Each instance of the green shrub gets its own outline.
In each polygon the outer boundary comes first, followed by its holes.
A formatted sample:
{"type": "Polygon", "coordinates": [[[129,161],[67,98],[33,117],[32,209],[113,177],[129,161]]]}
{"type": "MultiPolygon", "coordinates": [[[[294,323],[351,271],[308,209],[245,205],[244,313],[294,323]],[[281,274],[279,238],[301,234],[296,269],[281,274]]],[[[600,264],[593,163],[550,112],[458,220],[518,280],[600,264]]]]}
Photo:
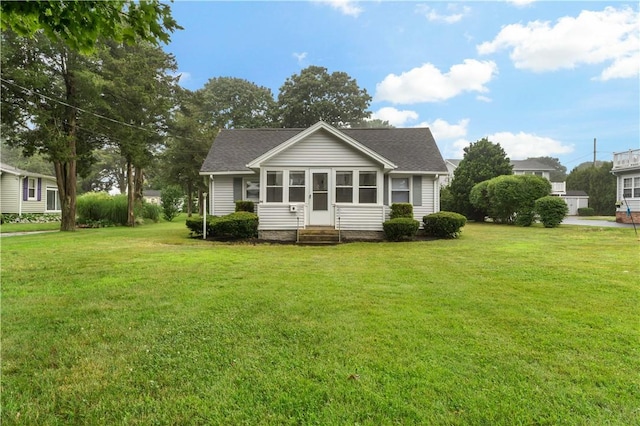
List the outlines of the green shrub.
{"type": "Polygon", "coordinates": [[[413,219],[413,205],[409,203],[393,203],[391,206],[390,219],[403,218],[408,218],[413,219]]]}
{"type": "MultiPolygon", "coordinates": [[[[258,233],[258,215],[248,212],[236,212],[225,216],[207,216],[207,236],[212,238],[223,239],[244,239],[257,237],[258,233]]],[[[186,227],[191,231],[192,236],[203,236],[203,219],[199,216],[195,216],[186,219],[186,227]]]]}
{"type": "Polygon", "coordinates": [[[143,216],[145,219],[149,219],[156,223],[160,221],[160,216],[162,213],[162,209],[159,205],[150,203],[143,202],[143,216]]]}
{"type": "Polygon", "coordinates": [[[440,238],[457,238],[461,232],[461,228],[466,224],[466,217],[460,214],[453,212],[447,212],[443,211],[443,212],[434,213],[423,217],[424,228],[427,235],[429,235],[440,238]]]}
{"type": "Polygon", "coordinates": [[[79,224],[94,226],[103,226],[126,225],[128,216],[128,204],[127,195],[123,194],[112,196],[103,192],[92,192],[81,195],[77,198],[76,207],[76,212],[79,224]]]}
{"type": "Polygon", "coordinates": [[[239,200],[235,202],[235,211],[238,212],[247,212],[254,213],[255,211],[255,205],[253,201],[252,201],[239,200]]]}
{"type": "Polygon", "coordinates": [[[161,203],[163,214],[163,218],[168,221],[172,221],[180,212],[181,207],[183,203],[183,193],[182,189],[178,186],[173,185],[165,188],[161,191],[161,203]]]}
{"type": "Polygon", "coordinates": [[[420,225],[419,221],[405,217],[399,217],[384,222],[383,227],[386,239],[392,241],[400,241],[406,239],[412,239],[416,235],[420,225]]]}
{"type": "Polygon", "coordinates": [[[14,213],[6,213],[4,214],[0,214],[0,224],[19,223],[42,223],[61,222],[61,214],[41,213],[24,213],[21,215],[14,213]]]}
{"type": "Polygon", "coordinates": [[[586,208],[578,208],[577,210],[578,216],[593,216],[595,215],[595,211],[594,209],[589,207],[584,207],[586,208]]]}
{"type": "Polygon", "coordinates": [[[535,201],[535,209],[543,225],[548,228],[557,227],[562,221],[568,213],[568,207],[565,201],[559,197],[549,196],[545,196],[535,201]]]}

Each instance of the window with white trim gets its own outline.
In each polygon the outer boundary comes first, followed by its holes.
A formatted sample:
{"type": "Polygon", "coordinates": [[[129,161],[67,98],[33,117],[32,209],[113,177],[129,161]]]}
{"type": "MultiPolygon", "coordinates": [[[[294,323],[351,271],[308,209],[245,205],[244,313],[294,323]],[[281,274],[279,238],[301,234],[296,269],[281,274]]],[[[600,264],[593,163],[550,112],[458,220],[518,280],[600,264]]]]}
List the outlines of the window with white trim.
{"type": "Polygon", "coordinates": [[[283,171],[267,171],[266,194],[266,201],[269,202],[278,203],[283,201],[283,171]]]}
{"type": "Polygon", "coordinates": [[[359,203],[363,204],[370,203],[377,204],[377,172],[373,171],[359,171],[359,203]]]}
{"type": "Polygon", "coordinates": [[[640,198],[640,177],[634,177],[633,180],[633,198],[640,198]]]}
{"type": "Polygon", "coordinates": [[[36,179],[34,178],[28,178],[28,200],[35,200],[37,192],[36,187],[36,179]]]}
{"type": "Polygon", "coordinates": [[[336,176],[335,183],[336,194],[335,199],[337,203],[353,203],[353,171],[336,171],[336,176]]]}
{"type": "Polygon", "coordinates": [[[46,211],[60,211],[61,208],[58,189],[55,187],[46,187],[46,211]]]}
{"type": "Polygon", "coordinates": [[[306,175],[305,171],[289,171],[289,202],[305,202],[306,184],[306,175]]]}
{"type": "Polygon", "coordinates": [[[259,202],[259,191],[260,193],[259,180],[256,178],[244,178],[244,199],[248,201],[259,202]]]}
{"type": "Polygon", "coordinates": [[[633,180],[633,178],[624,178],[623,181],[623,197],[626,198],[631,198],[632,194],[633,180]]]}
{"type": "Polygon", "coordinates": [[[391,178],[391,203],[410,203],[410,192],[411,188],[410,184],[410,180],[407,176],[402,178],[391,178]]]}

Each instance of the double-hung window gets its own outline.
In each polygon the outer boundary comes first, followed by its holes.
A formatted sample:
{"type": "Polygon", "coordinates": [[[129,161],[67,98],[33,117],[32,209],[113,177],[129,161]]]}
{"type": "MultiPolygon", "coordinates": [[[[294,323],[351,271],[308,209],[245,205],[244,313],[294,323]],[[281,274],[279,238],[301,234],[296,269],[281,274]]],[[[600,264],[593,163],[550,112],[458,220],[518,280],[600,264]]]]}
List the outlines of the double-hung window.
{"type": "Polygon", "coordinates": [[[283,171],[267,171],[266,194],[266,201],[275,203],[283,201],[283,171]]]}
{"type": "Polygon", "coordinates": [[[636,177],[634,178],[633,193],[633,197],[636,198],[640,198],[640,177],[636,177]]]}
{"type": "Polygon", "coordinates": [[[391,184],[392,190],[391,199],[392,203],[410,203],[410,180],[407,176],[403,178],[391,178],[391,184]]]}
{"type": "Polygon", "coordinates": [[[36,198],[36,179],[34,178],[28,178],[28,199],[31,200],[35,200],[36,198]]]}
{"type": "Polygon", "coordinates": [[[54,187],[46,187],[46,211],[61,211],[58,189],[54,187]]]}
{"type": "Polygon", "coordinates": [[[306,175],[305,171],[289,171],[289,202],[305,202],[306,184],[306,175]]]}
{"type": "Polygon", "coordinates": [[[632,198],[632,194],[633,178],[624,178],[623,181],[623,197],[626,198],[632,198]]]}
{"type": "Polygon", "coordinates": [[[336,194],[335,198],[337,203],[353,203],[353,171],[336,171],[336,194]]]}
{"type": "Polygon", "coordinates": [[[373,171],[359,171],[359,203],[377,203],[377,172],[373,171]]]}
{"type": "Polygon", "coordinates": [[[260,191],[259,184],[259,180],[256,178],[245,178],[244,181],[245,198],[244,199],[248,201],[252,201],[256,203],[259,202],[259,195],[260,191]]]}

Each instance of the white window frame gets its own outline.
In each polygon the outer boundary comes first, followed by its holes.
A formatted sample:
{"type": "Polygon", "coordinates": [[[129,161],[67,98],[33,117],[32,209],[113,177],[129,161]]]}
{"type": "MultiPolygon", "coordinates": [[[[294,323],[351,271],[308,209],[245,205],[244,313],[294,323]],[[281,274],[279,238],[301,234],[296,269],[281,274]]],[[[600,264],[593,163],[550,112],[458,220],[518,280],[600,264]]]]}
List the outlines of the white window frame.
{"type": "Polygon", "coordinates": [[[354,204],[356,199],[356,192],[357,186],[355,183],[354,176],[356,176],[356,171],[349,169],[343,170],[339,169],[334,171],[334,178],[335,186],[334,184],[335,197],[336,203],[341,204],[354,204]],[[338,201],[338,195],[337,193],[339,188],[351,188],[351,201],[338,201]],[[338,181],[337,176],[340,173],[351,173],[351,185],[338,185],[338,181]]]}
{"type": "Polygon", "coordinates": [[[284,200],[287,199],[288,194],[285,194],[285,182],[288,177],[289,176],[285,176],[285,171],[281,169],[270,169],[265,171],[265,202],[271,204],[280,204],[284,203],[284,200]],[[269,201],[269,188],[281,188],[281,201],[269,201]],[[274,173],[278,174],[279,173],[281,177],[280,185],[269,185],[269,173],[274,173]]]}
{"type": "Polygon", "coordinates": [[[287,199],[289,203],[302,203],[306,202],[307,193],[308,175],[306,170],[296,169],[291,170],[287,170],[285,174],[286,176],[287,187],[285,192],[287,193],[286,199],[287,199]],[[295,201],[291,200],[291,188],[303,188],[304,192],[302,199],[295,201]],[[304,183],[301,185],[293,185],[291,179],[291,173],[298,173],[304,175],[304,183]]]}
{"type": "Polygon", "coordinates": [[[380,204],[380,184],[381,180],[380,175],[377,170],[357,170],[357,177],[355,172],[354,175],[354,190],[356,181],[357,183],[357,191],[353,191],[357,194],[354,198],[358,201],[353,201],[359,204],[374,205],[380,204]],[[360,197],[360,189],[370,189],[375,188],[375,196],[376,198],[374,202],[370,203],[369,202],[365,203],[361,202],[360,197]],[[360,176],[364,173],[374,173],[376,180],[375,186],[364,186],[360,184],[360,176]]]}
{"type": "MultiPolygon", "coordinates": [[[[256,177],[251,177],[243,178],[243,201],[252,201],[255,203],[259,203],[260,199],[260,181],[258,176],[254,176],[256,177]],[[257,189],[258,193],[257,197],[251,197],[248,195],[249,191],[249,184],[257,185],[257,189]]],[[[255,188],[250,188],[253,189],[255,188]]]]}
{"type": "Polygon", "coordinates": [[[27,189],[27,200],[32,201],[37,199],[37,179],[28,177],[27,180],[28,180],[27,189]],[[33,195],[31,195],[32,193],[33,191],[33,195]],[[32,185],[33,182],[33,187],[32,185]]]}
{"type": "Polygon", "coordinates": [[[45,203],[45,210],[48,212],[57,212],[61,211],[61,203],[59,195],[59,191],[57,187],[55,187],[47,186],[45,192],[46,196],[45,203]],[[53,192],[55,197],[55,207],[57,207],[53,209],[49,209],[49,192],[53,192]]]}
{"type": "Polygon", "coordinates": [[[390,205],[394,203],[412,203],[413,185],[413,181],[412,176],[406,175],[391,175],[390,178],[389,190],[390,188],[389,199],[390,205]],[[393,180],[402,180],[407,180],[408,185],[407,189],[394,189],[393,184],[393,180]],[[394,192],[400,192],[407,193],[407,201],[394,201],[393,196],[394,192]]]}
{"type": "Polygon", "coordinates": [[[634,178],[631,177],[627,178],[623,178],[623,183],[622,194],[623,198],[632,198],[633,190],[633,179],[634,178]]]}
{"type": "Polygon", "coordinates": [[[632,197],[630,198],[640,198],[640,177],[634,177],[633,180],[632,197]]]}

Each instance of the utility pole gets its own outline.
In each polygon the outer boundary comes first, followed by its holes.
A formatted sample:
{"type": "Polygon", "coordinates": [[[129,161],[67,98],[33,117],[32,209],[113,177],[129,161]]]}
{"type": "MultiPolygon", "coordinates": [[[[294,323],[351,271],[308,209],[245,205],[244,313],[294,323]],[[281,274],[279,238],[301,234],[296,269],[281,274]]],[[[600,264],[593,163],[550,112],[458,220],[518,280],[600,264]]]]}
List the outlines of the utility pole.
{"type": "Polygon", "coordinates": [[[593,167],[596,167],[596,138],[594,138],[593,145],[593,167]]]}

